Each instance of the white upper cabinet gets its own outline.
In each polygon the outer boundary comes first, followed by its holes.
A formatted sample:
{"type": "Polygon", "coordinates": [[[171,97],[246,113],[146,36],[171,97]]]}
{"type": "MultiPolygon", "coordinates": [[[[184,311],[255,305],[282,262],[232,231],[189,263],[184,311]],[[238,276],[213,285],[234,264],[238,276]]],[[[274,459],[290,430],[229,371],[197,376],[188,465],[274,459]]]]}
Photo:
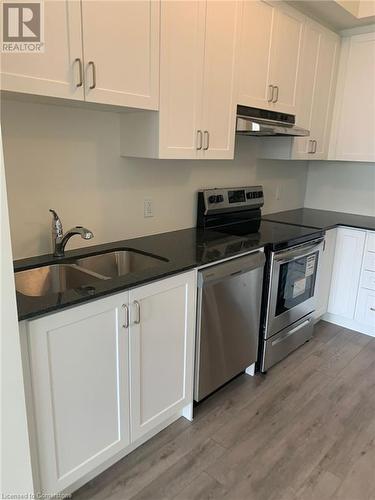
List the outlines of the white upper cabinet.
{"type": "Polygon", "coordinates": [[[333,103],[333,94],[336,77],[337,63],[340,40],[339,36],[316,23],[308,20],[305,26],[302,52],[300,77],[298,81],[297,98],[297,124],[310,131],[310,137],[298,138],[294,139],[294,144],[292,154],[292,158],[311,159],[322,159],[327,158],[329,133],[331,122],[333,103]]]}
{"type": "Polygon", "coordinates": [[[269,88],[270,82],[271,48],[276,14],[276,10],[272,5],[260,0],[253,1],[243,1],[240,19],[238,58],[238,69],[237,73],[238,85],[238,104],[265,109],[271,109],[272,89],[269,88]]]}
{"type": "Polygon", "coordinates": [[[128,294],[124,293],[56,313],[27,323],[31,378],[38,446],[38,459],[41,491],[50,495],[61,491],[125,448],[130,442],[128,351],[128,330],[123,328],[124,314],[122,304],[127,302],[128,294]]]}
{"type": "Polygon", "coordinates": [[[359,35],[343,39],[339,70],[330,147],[329,159],[338,160],[363,161],[375,162],[375,75],[375,32],[359,35]]]}
{"type": "Polygon", "coordinates": [[[205,47],[202,111],[203,110],[202,124],[203,138],[203,157],[209,159],[218,159],[233,158],[234,148],[236,110],[235,93],[235,55],[237,30],[238,2],[234,1],[208,0],[206,12],[205,47]]]}
{"type": "Polygon", "coordinates": [[[223,159],[234,158],[234,148],[236,104],[235,99],[235,72],[237,29],[239,5],[237,1],[226,0],[182,1],[163,1],[161,8],[161,55],[160,78],[160,114],[140,113],[128,114],[121,117],[122,123],[121,151],[124,156],[193,159],[223,159]]]}
{"type": "Polygon", "coordinates": [[[304,18],[300,13],[284,5],[275,7],[273,2],[269,3],[261,0],[249,1],[243,0],[242,6],[238,63],[238,104],[295,114],[296,108],[296,94],[303,34],[304,18]]]}
{"type": "Polygon", "coordinates": [[[83,46],[83,52],[85,64],[85,91],[86,101],[147,109],[158,109],[158,85],[159,63],[158,59],[159,49],[159,17],[160,3],[152,0],[128,0],[124,1],[82,0],[83,46]]]}
{"type": "Polygon", "coordinates": [[[293,114],[296,114],[296,100],[297,84],[300,68],[300,61],[303,30],[305,18],[296,11],[283,5],[282,7],[277,9],[275,23],[272,38],[272,47],[270,71],[270,82],[274,87],[274,97],[272,103],[275,110],[293,114]]]}
{"type": "Polygon", "coordinates": [[[19,54],[2,54],[2,89],[11,91],[122,106],[152,109],[158,109],[159,51],[159,2],[150,0],[104,1],[88,0],[45,0],[44,5],[44,18],[45,44],[43,53],[19,54]]]}
{"type": "Polygon", "coordinates": [[[197,148],[197,140],[201,141],[203,138],[198,136],[197,128],[202,118],[202,79],[204,59],[205,9],[205,2],[198,1],[173,1],[163,2],[161,6],[160,96],[159,131],[160,151],[154,154],[163,158],[196,158],[198,153],[197,148]]]}
{"type": "Polygon", "coordinates": [[[81,5],[79,0],[45,0],[44,5],[44,51],[40,53],[1,53],[1,86],[3,90],[62,98],[83,100],[84,96],[83,83],[83,71],[81,25],[81,5]]]}

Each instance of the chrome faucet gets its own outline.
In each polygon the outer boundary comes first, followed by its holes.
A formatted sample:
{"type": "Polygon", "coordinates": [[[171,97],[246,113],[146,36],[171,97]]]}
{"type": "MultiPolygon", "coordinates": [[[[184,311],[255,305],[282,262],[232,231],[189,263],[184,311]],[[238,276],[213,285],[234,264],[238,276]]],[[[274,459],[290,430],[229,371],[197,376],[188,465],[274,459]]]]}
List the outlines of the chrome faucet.
{"type": "Polygon", "coordinates": [[[88,229],[81,226],[74,227],[68,231],[64,235],[62,223],[58,215],[54,209],[50,209],[53,218],[52,221],[52,231],[53,255],[56,257],[63,257],[65,253],[65,247],[70,238],[75,235],[80,235],[84,239],[88,240],[94,237],[93,233],[88,229]]]}

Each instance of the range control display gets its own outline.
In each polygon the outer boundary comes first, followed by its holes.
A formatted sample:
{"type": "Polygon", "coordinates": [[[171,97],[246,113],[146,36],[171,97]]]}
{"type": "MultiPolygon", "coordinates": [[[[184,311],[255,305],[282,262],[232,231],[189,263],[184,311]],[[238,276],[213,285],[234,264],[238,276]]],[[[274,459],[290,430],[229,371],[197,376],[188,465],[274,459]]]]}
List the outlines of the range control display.
{"type": "Polygon", "coordinates": [[[245,202],[246,201],[245,192],[244,190],[229,190],[228,193],[228,200],[230,204],[235,203],[245,202]]]}

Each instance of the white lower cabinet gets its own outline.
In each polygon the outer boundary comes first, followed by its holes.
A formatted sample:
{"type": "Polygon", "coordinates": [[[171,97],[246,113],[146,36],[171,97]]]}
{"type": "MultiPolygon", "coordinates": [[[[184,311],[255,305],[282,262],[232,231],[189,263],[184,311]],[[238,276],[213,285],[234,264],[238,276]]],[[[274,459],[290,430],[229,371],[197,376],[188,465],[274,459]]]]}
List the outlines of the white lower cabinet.
{"type": "Polygon", "coordinates": [[[359,284],[361,272],[364,247],[366,236],[366,231],[346,228],[339,228],[337,236],[334,266],[332,278],[332,285],[328,310],[329,313],[335,314],[348,319],[353,319],[354,315],[359,284]]]}
{"type": "Polygon", "coordinates": [[[194,273],[188,276],[178,276],[138,288],[130,292],[130,313],[131,323],[130,330],[131,430],[132,440],[138,439],[154,427],[192,402],[195,313],[195,288],[194,273]]]}
{"type": "Polygon", "coordinates": [[[44,494],[56,494],[87,478],[93,477],[95,470],[134,449],[138,438],[161,428],[161,424],[174,416],[180,416],[184,408],[193,403],[193,367],[195,315],[195,270],[126,292],[107,297],[26,322],[25,329],[31,392],[27,398],[31,403],[32,421],[35,425],[38,487],[44,494]]]}
{"type": "Polygon", "coordinates": [[[375,232],[340,227],[337,231],[337,236],[328,313],[324,317],[324,319],[348,328],[370,335],[375,336],[375,249],[374,245],[375,232]]]}
{"type": "Polygon", "coordinates": [[[362,287],[359,292],[357,310],[356,308],[355,318],[358,322],[368,326],[373,329],[375,336],[375,290],[369,290],[362,287]]]}
{"type": "Polygon", "coordinates": [[[326,232],[323,252],[321,253],[317,279],[316,292],[317,302],[314,316],[317,320],[327,312],[329,299],[331,286],[333,262],[334,262],[337,231],[336,229],[331,229],[326,232]]]}
{"type": "Polygon", "coordinates": [[[122,327],[124,311],[121,305],[127,301],[128,293],[106,298],[28,322],[27,327],[33,403],[36,427],[40,483],[41,490],[47,494],[53,494],[61,491],[130,444],[129,387],[128,361],[129,357],[128,330],[122,327]]]}

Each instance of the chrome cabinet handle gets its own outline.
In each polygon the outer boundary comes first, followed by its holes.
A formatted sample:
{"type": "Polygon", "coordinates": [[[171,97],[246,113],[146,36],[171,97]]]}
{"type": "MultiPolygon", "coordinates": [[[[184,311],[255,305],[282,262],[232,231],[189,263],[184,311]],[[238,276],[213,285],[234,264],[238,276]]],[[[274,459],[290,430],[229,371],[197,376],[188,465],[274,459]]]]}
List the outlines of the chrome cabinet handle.
{"type": "Polygon", "coordinates": [[[273,96],[272,102],[274,103],[278,102],[279,94],[279,88],[278,86],[274,86],[274,88],[276,91],[276,97],[274,97],[274,93],[272,94],[273,96]]]}
{"type": "Polygon", "coordinates": [[[205,151],[209,149],[209,133],[206,129],[204,132],[205,141],[205,145],[203,149],[205,151]]]}
{"type": "Polygon", "coordinates": [[[197,130],[197,145],[196,149],[198,150],[202,150],[203,144],[203,135],[201,130],[197,130]]]}
{"type": "Polygon", "coordinates": [[[139,302],[135,300],[134,303],[134,304],[136,308],[136,313],[137,315],[135,321],[134,319],[134,324],[140,324],[141,318],[141,311],[140,304],[139,302]]]}
{"type": "Polygon", "coordinates": [[[89,89],[95,89],[96,87],[96,71],[95,64],[93,61],[89,61],[87,66],[92,68],[92,85],[89,86],[89,89]]]}
{"type": "Polygon", "coordinates": [[[82,62],[80,58],[76,58],[74,61],[74,63],[78,63],[79,75],[79,80],[77,84],[76,82],[76,86],[77,88],[82,87],[83,83],[83,73],[82,62]]]}
{"type": "Polygon", "coordinates": [[[124,319],[123,328],[128,328],[129,326],[129,309],[127,305],[125,304],[123,304],[122,307],[124,310],[124,319]]]}
{"type": "Polygon", "coordinates": [[[273,85],[269,85],[268,88],[269,88],[268,97],[268,102],[272,102],[273,101],[274,87],[273,85]]]}
{"type": "Polygon", "coordinates": [[[313,153],[315,154],[317,150],[317,141],[315,140],[313,141],[314,145],[314,148],[313,153]]]}

